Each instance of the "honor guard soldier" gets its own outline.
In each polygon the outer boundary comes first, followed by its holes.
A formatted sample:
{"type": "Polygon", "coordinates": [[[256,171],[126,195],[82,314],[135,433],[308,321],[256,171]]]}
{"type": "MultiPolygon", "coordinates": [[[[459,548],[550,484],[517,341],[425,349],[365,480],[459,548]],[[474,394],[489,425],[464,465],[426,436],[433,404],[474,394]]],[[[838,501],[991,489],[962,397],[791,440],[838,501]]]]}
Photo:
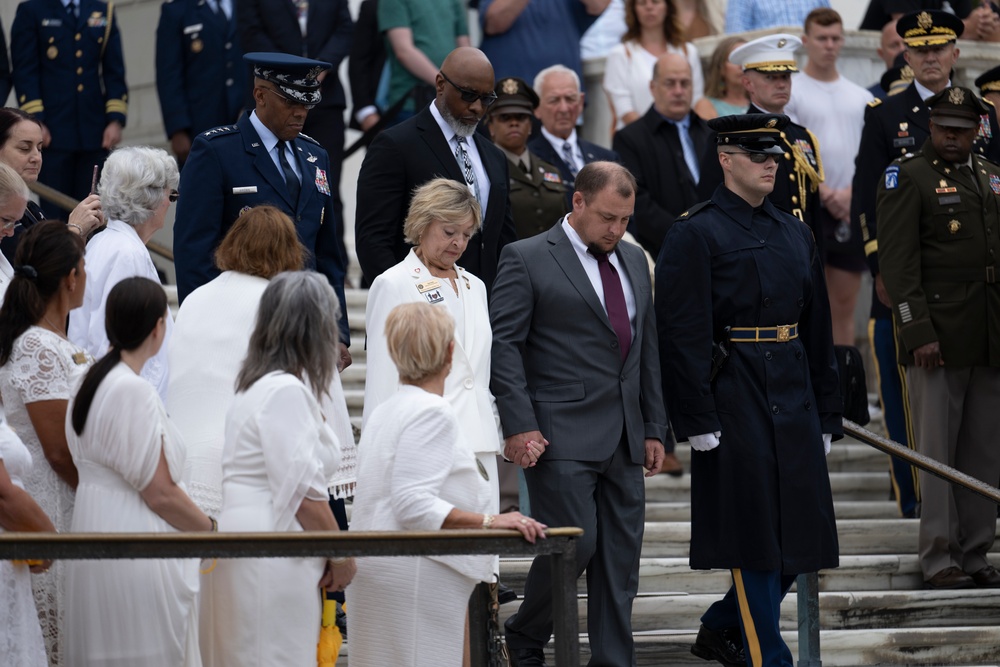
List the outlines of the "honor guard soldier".
{"type": "MultiPolygon", "coordinates": [[[[803,126],[789,122],[779,136],[783,149],[770,199],[774,205],[793,214],[811,228],[819,246],[822,261],[824,235],[818,211],[820,204],[818,189],[824,177],[819,143],[814,135],[803,126]]],[[[742,81],[751,99],[747,114],[761,113],[782,114],[791,94],[791,74],[798,71],[794,53],[802,46],[800,38],[780,33],[755,39],[734,49],[728,60],[743,69],[742,81]]],[[[702,161],[698,193],[700,199],[708,199],[724,178],[711,140],[702,161]]]]}
{"type": "Polygon", "coordinates": [[[705,612],[692,654],[728,665],[793,665],[792,657],[779,631],[779,604],[797,575],[838,566],[838,540],[826,459],[832,439],[842,435],[842,405],[823,270],[810,229],[769,201],[787,150],[787,116],[761,113],[721,117],[707,122],[717,133],[716,153],[725,177],[710,199],[684,212],[667,232],[655,271],[656,316],[665,394],[677,440],[691,442],[692,516],[690,567],[731,569],[734,586],[705,612]]]}
{"type": "MultiPolygon", "coordinates": [[[[40,182],[80,201],[90,195],[94,165],[101,165],[109,152],[119,143],[126,120],[128,91],[120,36],[114,13],[115,3],[101,0],[25,0],[18,5],[11,32],[13,79],[19,107],[43,122],[45,141],[45,163],[39,177],[40,182]]],[[[48,218],[66,217],[61,208],[45,203],[42,208],[48,218]]]]}
{"type": "Polygon", "coordinates": [[[549,229],[567,213],[566,198],[569,189],[563,180],[557,167],[544,161],[528,149],[527,142],[532,130],[532,116],[539,103],[538,95],[524,80],[514,77],[508,77],[496,82],[497,101],[489,108],[487,127],[494,142],[507,156],[510,181],[510,201],[518,239],[530,237],[549,229]]]}
{"type": "MultiPolygon", "coordinates": [[[[877,208],[881,273],[896,325],[897,359],[905,368],[916,446],[921,453],[993,486],[1000,477],[1000,461],[994,440],[1000,428],[1000,284],[997,279],[1000,250],[1000,167],[976,154],[972,148],[989,107],[968,88],[949,87],[929,98],[930,137],[916,153],[899,158],[886,169],[878,187],[877,208]]],[[[927,589],[1000,588],[1000,572],[986,560],[995,538],[996,508],[992,503],[921,470],[920,481],[922,500],[919,537],[919,560],[927,589]]]]}
{"type": "MultiPolygon", "coordinates": [[[[301,133],[307,112],[321,100],[319,74],[330,69],[330,63],[279,53],[248,53],[243,59],[253,66],[255,110],[243,115],[235,125],[217,127],[197,135],[180,181],[181,193],[174,225],[174,251],[179,299],[220,274],[213,260],[215,250],[236,218],[251,208],[265,203],[279,208],[291,218],[310,257],[309,267],[325,274],[343,304],[346,263],[337,246],[338,222],[334,215],[328,154],[315,140],[301,133]]],[[[341,314],[342,359],[349,364],[346,307],[341,314]]]]}
{"type": "Polygon", "coordinates": [[[168,0],[163,3],[156,34],[156,82],[165,131],[180,166],[186,161],[194,136],[214,127],[236,122],[245,99],[247,69],[243,63],[231,0],[168,0]]]}

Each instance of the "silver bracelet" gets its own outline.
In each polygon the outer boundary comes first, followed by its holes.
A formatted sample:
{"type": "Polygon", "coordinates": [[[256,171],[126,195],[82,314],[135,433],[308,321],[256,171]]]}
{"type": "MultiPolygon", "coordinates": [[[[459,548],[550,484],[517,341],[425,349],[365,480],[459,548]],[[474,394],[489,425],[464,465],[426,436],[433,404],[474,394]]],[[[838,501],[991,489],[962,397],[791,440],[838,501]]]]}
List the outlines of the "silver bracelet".
{"type": "Polygon", "coordinates": [[[85,235],[85,232],[83,228],[79,225],[75,223],[67,223],[67,226],[70,227],[77,229],[79,231],[80,235],[85,235]]]}

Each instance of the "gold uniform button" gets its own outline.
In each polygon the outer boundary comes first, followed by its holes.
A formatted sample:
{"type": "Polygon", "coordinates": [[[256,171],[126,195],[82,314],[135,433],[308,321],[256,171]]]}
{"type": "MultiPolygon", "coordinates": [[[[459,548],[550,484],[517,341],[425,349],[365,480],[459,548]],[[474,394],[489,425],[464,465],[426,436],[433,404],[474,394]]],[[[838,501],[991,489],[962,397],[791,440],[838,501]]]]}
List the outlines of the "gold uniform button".
{"type": "Polygon", "coordinates": [[[75,38],[76,41],[80,41],[82,39],[82,35],[80,33],[76,33],[75,38]]]}
{"type": "Polygon", "coordinates": [[[795,177],[796,178],[794,174],[789,174],[789,180],[791,181],[795,181],[795,177]]]}
{"type": "Polygon", "coordinates": [[[82,50],[78,50],[75,52],[75,56],[78,58],[82,57],[83,53],[82,50]]]}
{"type": "Polygon", "coordinates": [[[83,68],[82,67],[78,67],[76,71],[77,75],[82,75],[83,72],[83,68]]]}
{"type": "Polygon", "coordinates": [[[54,37],[50,37],[48,42],[49,44],[53,44],[55,40],[54,41],[54,37]]]}
{"type": "Polygon", "coordinates": [[[797,204],[798,202],[798,197],[793,195],[791,198],[791,200],[793,204],[797,204]]]}
{"type": "Polygon", "coordinates": [[[784,155],[784,159],[788,160],[792,158],[791,157],[789,153],[785,152],[784,155]]]}
{"type": "Polygon", "coordinates": [[[83,84],[79,84],[77,87],[77,91],[80,92],[81,92],[85,89],[84,88],[83,84]]]}

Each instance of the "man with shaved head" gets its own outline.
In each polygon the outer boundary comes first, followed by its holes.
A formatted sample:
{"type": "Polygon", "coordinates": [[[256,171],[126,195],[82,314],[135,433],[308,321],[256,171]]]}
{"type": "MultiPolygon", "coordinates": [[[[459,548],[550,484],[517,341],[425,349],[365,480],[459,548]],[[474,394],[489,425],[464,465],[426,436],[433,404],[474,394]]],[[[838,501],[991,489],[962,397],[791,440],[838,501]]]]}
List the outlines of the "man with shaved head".
{"type": "Polygon", "coordinates": [[[508,169],[505,155],[485,137],[474,130],[496,98],[493,68],[484,54],[473,47],[458,47],[445,58],[435,78],[435,100],[411,118],[377,136],[367,151],[358,179],[356,225],[356,251],[365,280],[369,283],[377,276],[403,259],[410,249],[403,236],[403,224],[414,188],[434,178],[442,177],[465,183],[481,204],[482,226],[457,263],[482,279],[489,290],[495,278],[500,249],[517,238],[508,196],[508,169]]]}

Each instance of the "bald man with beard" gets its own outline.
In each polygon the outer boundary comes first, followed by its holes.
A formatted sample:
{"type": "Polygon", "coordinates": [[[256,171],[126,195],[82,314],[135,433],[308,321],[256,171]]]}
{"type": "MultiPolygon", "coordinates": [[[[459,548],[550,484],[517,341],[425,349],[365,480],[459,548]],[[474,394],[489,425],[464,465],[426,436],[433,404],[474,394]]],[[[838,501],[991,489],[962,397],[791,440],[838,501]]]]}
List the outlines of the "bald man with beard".
{"type": "Polygon", "coordinates": [[[504,245],[517,239],[509,199],[507,158],[484,136],[474,130],[495,99],[493,66],[481,51],[471,47],[458,47],[446,57],[435,79],[436,96],[433,102],[413,117],[379,134],[367,151],[358,179],[356,226],[356,251],[366,284],[404,258],[410,249],[403,236],[403,224],[414,188],[434,178],[442,177],[465,183],[476,196],[482,208],[482,226],[457,264],[482,279],[489,292],[496,274],[499,255],[504,245]]]}

